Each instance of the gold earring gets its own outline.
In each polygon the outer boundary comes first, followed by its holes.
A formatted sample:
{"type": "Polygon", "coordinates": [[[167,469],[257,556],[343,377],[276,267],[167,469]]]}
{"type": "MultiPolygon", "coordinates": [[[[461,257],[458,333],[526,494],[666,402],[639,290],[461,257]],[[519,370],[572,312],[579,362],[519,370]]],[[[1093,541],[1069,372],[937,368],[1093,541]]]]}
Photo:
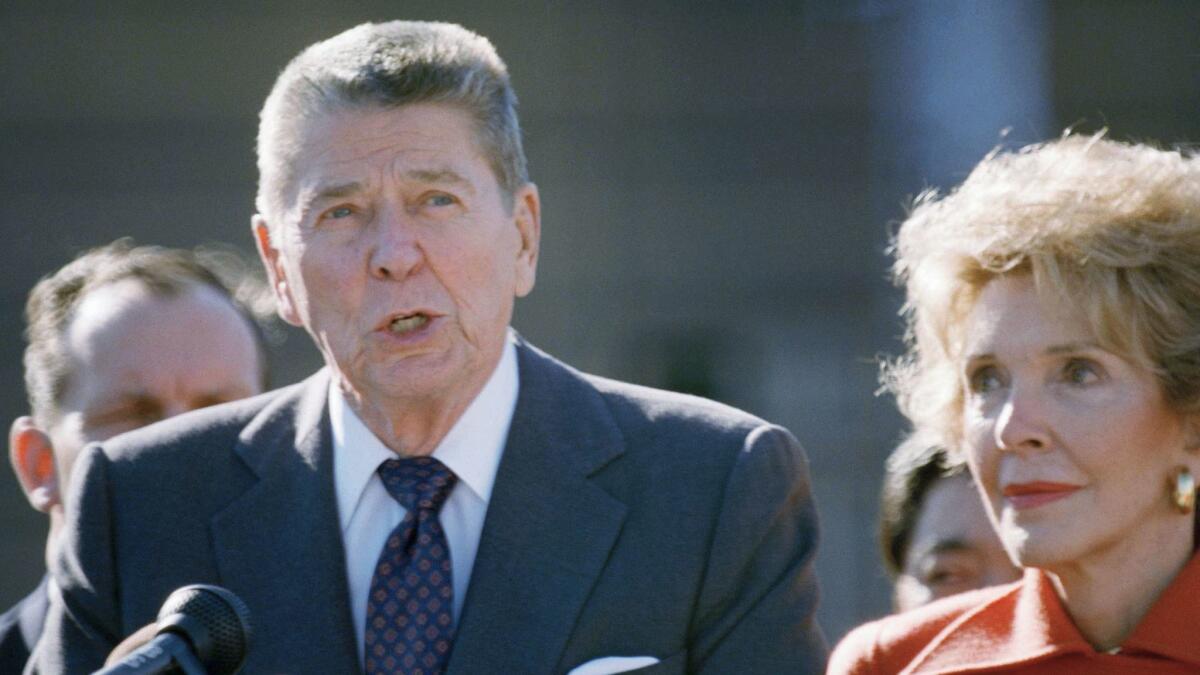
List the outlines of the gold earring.
{"type": "Polygon", "coordinates": [[[1181,514],[1191,514],[1195,508],[1196,494],[1196,486],[1193,476],[1187,467],[1179,467],[1174,474],[1170,489],[1172,503],[1181,514]]]}

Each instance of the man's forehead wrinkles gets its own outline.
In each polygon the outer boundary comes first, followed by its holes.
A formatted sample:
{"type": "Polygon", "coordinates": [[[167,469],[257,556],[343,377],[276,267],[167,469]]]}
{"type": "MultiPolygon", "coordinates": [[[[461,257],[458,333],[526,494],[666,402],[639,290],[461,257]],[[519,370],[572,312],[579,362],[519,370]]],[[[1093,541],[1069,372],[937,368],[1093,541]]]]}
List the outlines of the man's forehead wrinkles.
{"type": "MultiPolygon", "coordinates": [[[[450,182],[469,183],[466,167],[456,166],[446,152],[437,149],[415,148],[405,148],[377,163],[364,161],[369,155],[328,162],[322,167],[316,167],[301,187],[301,194],[318,196],[366,189],[378,178],[387,176],[396,178],[431,182],[450,182]]],[[[383,149],[371,154],[381,154],[383,149]]]]}
{"type": "Polygon", "coordinates": [[[380,152],[393,151],[402,146],[410,146],[414,149],[434,149],[448,144],[455,145],[458,138],[431,131],[410,127],[394,128],[388,120],[381,123],[356,116],[338,116],[316,126],[307,133],[308,138],[297,157],[310,153],[318,159],[333,155],[340,161],[357,161],[380,152]],[[352,133],[345,135],[331,132],[343,130],[349,126],[353,128],[352,133]],[[335,156],[341,151],[361,150],[353,155],[335,156]],[[337,142],[330,140],[335,136],[339,137],[337,142]]]}
{"type": "Polygon", "coordinates": [[[459,173],[452,168],[447,160],[453,150],[436,144],[418,145],[396,143],[394,144],[355,151],[351,148],[333,148],[311,164],[313,179],[315,183],[349,183],[357,180],[359,176],[377,170],[390,172],[397,175],[413,174],[419,171],[427,174],[438,173],[459,173]]]}
{"type": "Polygon", "coordinates": [[[347,170],[356,171],[362,167],[390,161],[392,156],[408,153],[400,139],[396,138],[387,143],[363,143],[359,141],[339,142],[334,138],[320,136],[310,142],[290,159],[290,170],[297,177],[303,177],[306,173],[311,180],[316,174],[316,180],[324,181],[329,174],[347,170]]]}
{"type": "Polygon", "coordinates": [[[357,170],[365,166],[382,165],[411,154],[423,151],[417,148],[403,147],[400,142],[384,145],[373,145],[369,147],[364,147],[360,144],[349,144],[341,146],[331,147],[315,164],[319,167],[326,167],[334,169],[340,169],[345,166],[357,170]]]}

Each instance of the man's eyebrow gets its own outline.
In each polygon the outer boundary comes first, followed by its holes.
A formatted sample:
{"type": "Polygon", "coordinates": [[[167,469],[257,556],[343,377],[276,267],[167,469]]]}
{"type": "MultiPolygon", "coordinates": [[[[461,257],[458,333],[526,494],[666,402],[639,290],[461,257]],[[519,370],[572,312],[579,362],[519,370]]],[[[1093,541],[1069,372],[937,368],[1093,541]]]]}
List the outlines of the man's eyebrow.
{"type": "MultiPolygon", "coordinates": [[[[304,191],[301,195],[299,200],[301,214],[307,214],[317,204],[326,201],[339,199],[359,193],[365,190],[364,184],[356,180],[342,183],[334,183],[323,185],[318,185],[304,191]]],[[[427,183],[454,184],[474,193],[474,186],[468,179],[458,172],[448,168],[438,169],[412,169],[404,172],[404,177],[411,180],[427,183]]]]}
{"type": "Polygon", "coordinates": [[[238,384],[233,384],[201,392],[193,396],[190,401],[193,405],[198,402],[209,401],[220,402],[240,398],[244,398],[250,395],[249,391],[245,386],[238,384]]]}
{"type": "Polygon", "coordinates": [[[306,202],[311,203],[321,200],[341,198],[359,192],[363,189],[361,183],[356,181],[326,185],[316,187],[307,197],[306,202]]]}
{"type": "Polygon", "coordinates": [[[472,187],[470,181],[456,171],[448,169],[413,169],[405,172],[405,176],[411,179],[423,182],[436,183],[451,183],[461,185],[468,187],[472,187]]]}
{"type": "Polygon", "coordinates": [[[327,201],[343,198],[362,191],[364,185],[356,180],[350,182],[319,185],[304,189],[300,193],[297,201],[301,220],[304,220],[317,204],[327,201]]]}
{"type": "Polygon", "coordinates": [[[971,550],[972,546],[965,540],[958,538],[942,539],[935,543],[929,550],[930,553],[941,553],[965,551],[971,550]]]}
{"type": "Polygon", "coordinates": [[[157,405],[158,401],[156,397],[141,389],[130,389],[109,392],[93,405],[83,410],[85,416],[110,413],[124,408],[131,405],[143,405],[148,404],[157,405]]]}

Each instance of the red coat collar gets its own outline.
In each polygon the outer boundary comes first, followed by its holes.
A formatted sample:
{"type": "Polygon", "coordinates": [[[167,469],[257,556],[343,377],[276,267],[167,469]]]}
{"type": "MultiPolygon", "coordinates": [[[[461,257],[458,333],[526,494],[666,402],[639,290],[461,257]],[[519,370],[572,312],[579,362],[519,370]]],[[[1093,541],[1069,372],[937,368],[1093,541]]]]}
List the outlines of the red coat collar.
{"type": "MultiPolygon", "coordinates": [[[[1013,589],[965,613],[941,631],[911,663],[905,673],[963,672],[1032,663],[1071,653],[1088,654],[1096,652],[1076,629],[1059,600],[1049,577],[1038,569],[1027,569],[1023,579],[1013,589]]],[[[1147,652],[1200,667],[1200,559],[1200,554],[1192,558],[1122,645],[1123,652],[1147,652]]]]}

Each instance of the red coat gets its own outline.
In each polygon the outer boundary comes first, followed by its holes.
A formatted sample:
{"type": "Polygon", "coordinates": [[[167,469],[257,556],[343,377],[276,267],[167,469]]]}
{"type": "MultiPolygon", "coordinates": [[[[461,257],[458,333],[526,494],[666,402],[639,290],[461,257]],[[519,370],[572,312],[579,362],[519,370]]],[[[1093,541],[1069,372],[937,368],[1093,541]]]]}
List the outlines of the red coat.
{"type": "Polygon", "coordinates": [[[842,640],[832,655],[827,672],[832,675],[988,673],[1061,674],[1081,673],[1105,675],[1200,673],[1200,554],[1191,559],[1114,655],[1096,650],[1080,635],[1061,604],[1046,573],[1029,568],[1020,582],[953,596],[918,609],[859,626],[842,640]]]}

